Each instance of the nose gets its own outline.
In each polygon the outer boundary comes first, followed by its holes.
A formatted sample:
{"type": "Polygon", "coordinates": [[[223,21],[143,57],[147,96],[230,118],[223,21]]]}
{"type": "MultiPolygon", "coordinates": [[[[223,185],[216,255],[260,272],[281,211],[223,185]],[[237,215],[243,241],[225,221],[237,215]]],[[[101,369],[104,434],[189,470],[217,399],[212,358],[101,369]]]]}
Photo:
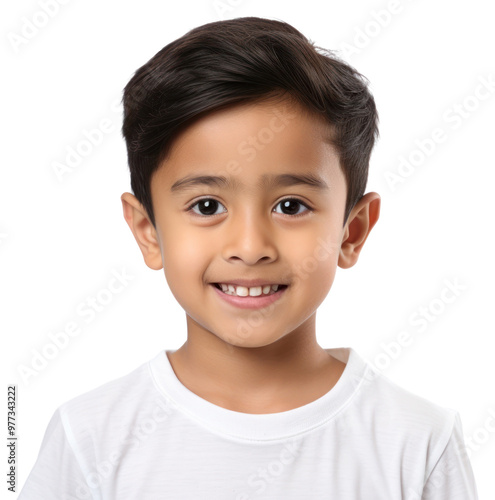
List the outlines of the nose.
{"type": "Polygon", "coordinates": [[[240,260],[249,265],[257,264],[259,262],[264,262],[268,263],[276,260],[278,254],[275,239],[274,231],[267,217],[257,216],[251,211],[247,211],[235,215],[224,228],[225,232],[221,237],[224,241],[222,252],[224,259],[228,261],[235,261],[240,260]]]}

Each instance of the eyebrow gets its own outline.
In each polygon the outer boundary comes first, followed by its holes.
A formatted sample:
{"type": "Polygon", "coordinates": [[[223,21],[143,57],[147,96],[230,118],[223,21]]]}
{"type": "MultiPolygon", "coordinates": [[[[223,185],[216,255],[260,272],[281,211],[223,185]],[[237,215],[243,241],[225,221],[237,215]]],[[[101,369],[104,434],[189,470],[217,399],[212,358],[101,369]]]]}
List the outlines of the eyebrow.
{"type": "MultiPolygon", "coordinates": [[[[262,175],[258,184],[258,188],[267,189],[276,187],[287,187],[297,185],[305,185],[317,190],[322,190],[329,189],[328,185],[319,176],[309,173],[307,174],[266,174],[262,175]]],[[[223,176],[199,175],[201,176],[188,176],[178,180],[171,186],[171,192],[174,193],[201,185],[215,186],[234,190],[240,187],[240,183],[235,179],[231,177],[227,178],[223,176]]]]}

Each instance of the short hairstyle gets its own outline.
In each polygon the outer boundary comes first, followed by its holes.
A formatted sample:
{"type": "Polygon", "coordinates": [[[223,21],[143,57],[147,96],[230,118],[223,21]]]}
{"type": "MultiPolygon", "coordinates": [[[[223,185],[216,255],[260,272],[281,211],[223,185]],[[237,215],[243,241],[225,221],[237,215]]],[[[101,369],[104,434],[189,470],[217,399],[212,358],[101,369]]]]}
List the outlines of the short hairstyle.
{"type": "Polygon", "coordinates": [[[378,136],[378,115],[373,97],[369,91],[366,78],[330,51],[317,46],[289,24],[281,21],[255,17],[240,17],[234,19],[211,22],[195,28],[168,44],[137,70],[124,88],[122,100],[124,112],[122,131],[126,144],[133,193],[146,210],[152,225],[156,227],[151,195],[151,179],[153,174],[168,156],[174,140],[180,132],[207,113],[240,104],[251,103],[284,96],[303,105],[303,109],[320,116],[327,122],[332,132],[331,142],[336,149],[347,184],[347,193],[343,227],[354,206],[364,194],[367,182],[369,162],[375,140],[378,136]]]}

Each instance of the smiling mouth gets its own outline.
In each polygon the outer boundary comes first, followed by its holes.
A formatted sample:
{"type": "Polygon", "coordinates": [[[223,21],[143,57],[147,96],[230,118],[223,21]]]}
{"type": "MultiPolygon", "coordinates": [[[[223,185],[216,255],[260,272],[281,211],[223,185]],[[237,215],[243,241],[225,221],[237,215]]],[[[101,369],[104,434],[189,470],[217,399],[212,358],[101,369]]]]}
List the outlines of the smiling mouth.
{"type": "Polygon", "coordinates": [[[287,288],[287,285],[266,285],[262,286],[246,287],[238,285],[216,283],[212,283],[214,286],[224,293],[228,295],[243,297],[247,297],[266,296],[271,295],[275,293],[280,290],[287,288]]]}

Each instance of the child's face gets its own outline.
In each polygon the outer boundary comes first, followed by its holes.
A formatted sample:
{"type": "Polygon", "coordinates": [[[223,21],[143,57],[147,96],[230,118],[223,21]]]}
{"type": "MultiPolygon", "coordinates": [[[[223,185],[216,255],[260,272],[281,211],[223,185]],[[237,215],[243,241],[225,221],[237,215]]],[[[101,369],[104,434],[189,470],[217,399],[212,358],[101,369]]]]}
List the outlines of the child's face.
{"type": "Polygon", "coordinates": [[[184,131],[175,142],[170,156],[156,172],[151,181],[151,191],[156,221],[156,232],[146,217],[133,229],[148,266],[155,270],[163,268],[171,291],[186,313],[189,334],[211,333],[231,345],[250,347],[265,346],[297,331],[314,330],[315,312],[332,287],[337,265],[348,267],[353,264],[350,250],[347,256],[340,250],[343,239],[349,234],[348,225],[342,227],[346,197],[346,182],[335,150],[323,139],[329,128],[290,103],[267,103],[239,106],[205,116],[184,131]],[[235,299],[242,306],[233,304],[213,283],[235,283],[240,279],[260,279],[267,283],[288,285],[271,304],[247,304],[247,299],[259,303],[259,298],[246,299],[242,296],[235,299]],[[170,189],[181,180],[199,176],[224,176],[235,182],[235,187],[212,182],[188,184],[176,189],[170,189]],[[283,175],[308,176],[318,179],[323,187],[288,182],[276,184],[276,178],[283,175]],[[264,175],[272,176],[273,183],[260,183],[264,175]],[[141,231],[140,242],[135,231],[141,231]]]}

